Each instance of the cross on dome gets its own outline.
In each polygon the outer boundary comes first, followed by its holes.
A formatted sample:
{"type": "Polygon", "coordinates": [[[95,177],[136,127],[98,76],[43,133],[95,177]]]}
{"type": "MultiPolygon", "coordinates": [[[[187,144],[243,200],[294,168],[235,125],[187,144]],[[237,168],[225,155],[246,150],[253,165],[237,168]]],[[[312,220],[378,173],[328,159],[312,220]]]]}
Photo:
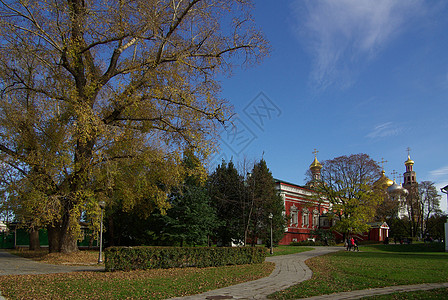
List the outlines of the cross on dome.
{"type": "Polygon", "coordinates": [[[381,167],[384,172],[384,163],[387,163],[389,161],[385,160],[383,159],[385,158],[381,158],[381,161],[378,163],[381,163],[381,167]]]}
{"type": "Polygon", "coordinates": [[[394,182],[396,179],[396,175],[399,174],[395,171],[397,170],[394,170],[390,173],[394,176],[393,177],[394,182]]]}

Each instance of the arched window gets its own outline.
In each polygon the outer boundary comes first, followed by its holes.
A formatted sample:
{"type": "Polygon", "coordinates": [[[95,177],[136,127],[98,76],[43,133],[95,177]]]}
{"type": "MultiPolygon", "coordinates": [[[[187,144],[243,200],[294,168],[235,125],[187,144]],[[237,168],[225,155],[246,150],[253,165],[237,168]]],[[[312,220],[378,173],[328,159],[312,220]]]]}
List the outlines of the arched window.
{"type": "Polygon", "coordinates": [[[298,225],[298,212],[297,207],[293,204],[290,208],[290,218],[291,218],[290,222],[292,227],[297,227],[298,225]]]}
{"type": "Polygon", "coordinates": [[[314,209],[313,212],[313,227],[318,227],[319,225],[319,213],[317,209],[314,209]]]}
{"type": "Polygon", "coordinates": [[[306,227],[309,226],[309,213],[308,209],[304,208],[302,211],[302,227],[306,227]]]}

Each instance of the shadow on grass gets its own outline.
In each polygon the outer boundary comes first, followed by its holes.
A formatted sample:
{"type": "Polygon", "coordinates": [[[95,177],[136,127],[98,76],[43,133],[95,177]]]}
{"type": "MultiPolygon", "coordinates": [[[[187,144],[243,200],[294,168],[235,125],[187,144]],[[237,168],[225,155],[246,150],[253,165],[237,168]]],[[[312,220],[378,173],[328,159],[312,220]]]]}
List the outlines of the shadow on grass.
{"type": "Polygon", "coordinates": [[[440,260],[444,262],[448,259],[448,253],[442,252],[422,252],[398,251],[394,252],[390,251],[391,252],[379,251],[378,252],[369,250],[363,251],[361,247],[361,252],[350,252],[340,251],[331,255],[337,256],[346,257],[347,255],[352,257],[354,259],[358,258],[371,259],[378,259],[382,260],[391,259],[400,259],[402,258],[408,260],[416,260],[420,259],[427,260],[440,260]]]}
{"type": "Polygon", "coordinates": [[[448,253],[439,252],[437,245],[414,244],[416,245],[368,245],[360,247],[360,252],[341,251],[310,259],[307,263],[313,271],[313,278],[282,291],[272,294],[267,298],[280,299],[295,299],[327,294],[372,288],[390,286],[442,282],[446,282],[448,277],[448,253]]]}
{"type": "Polygon", "coordinates": [[[444,252],[445,248],[444,243],[417,243],[415,244],[396,244],[380,245],[382,244],[363,246],[370,251],[393,252],[444,252]]]}

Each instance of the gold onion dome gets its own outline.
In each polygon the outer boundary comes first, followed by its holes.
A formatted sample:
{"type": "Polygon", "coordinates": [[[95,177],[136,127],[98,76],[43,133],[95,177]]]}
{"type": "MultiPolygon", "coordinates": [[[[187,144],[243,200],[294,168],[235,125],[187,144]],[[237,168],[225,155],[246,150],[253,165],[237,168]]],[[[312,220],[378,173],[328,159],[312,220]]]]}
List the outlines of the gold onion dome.
{"type": "Polygon", "coordinates": [[[412,161],[411,159],[409,155],[408,154],[408,158],[405,162],[405,165],[413,165],[414,163],[413,159],[412,161]]]}
{"type": "Polygon", "coordinates": [[[386,171],[382,170],[382,174],[380,178],[376,181],[375,181],[374,185],[385,186],[385,188],[392,186],[394,183],[394,181],[390,179],[385,176],[385,172],[386,171]]]}
{"type": "Polygon", "coordinates": [[[394,181],[392,185],[387,188],[387,192],[392,196],[398,195],[399,196],[406,196],[410,193],[407,190],[400,185],[398,184],[394,181]]]}
{"type": "Polygon", "coordinates": [[[317,160],[317,157],[315,157],[315,158],[311,165],[310,164],[310,169],[312,169],[316,168],[320,169],[322,168],[322,164],[317,160]]]}

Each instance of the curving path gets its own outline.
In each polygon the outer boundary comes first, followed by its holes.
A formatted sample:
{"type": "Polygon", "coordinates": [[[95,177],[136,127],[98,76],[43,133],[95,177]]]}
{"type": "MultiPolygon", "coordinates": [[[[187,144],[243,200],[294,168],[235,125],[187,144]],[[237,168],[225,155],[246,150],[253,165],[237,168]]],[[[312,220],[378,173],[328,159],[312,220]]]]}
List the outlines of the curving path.
{"type": "MultiPolygon", "coordinates": [[[[206,292],[201,294],[186,297],[172,298],[173,299],[197,300],[202,299],[266,299],[266,296],[311,278],[312,272],[305,263],[306,260],[313,257],[345,249],[341,247],[316,247],[315,250],[294,254],[267,258],[266,260],[276,264],[275,270],[267,277],[256,280],[206,292]]],[[[7,275],[42,274],[75,272],[86,271],[104,271],[104,267],[94,266],[73,266],[53,265],[36,262],[32,260],[12,255],[4,251],[0,250],[0,276],[7,275]]],[[[398,292],[408,292],[441,288],[448,288],[448,283],[429,283],[427,284],[421,284],[368,289],[317,296],[305,299],[312,300],[326,300],[330,299],[334,300],[359,299],[367,296],[382,295],[398,292]]],[[[0,291],[0,300],[6,300],[2,297],[0,291]]]]}
{"type": "MultiPolygon", "coordinates": [[[[305,263],[306,260],[313,257],[345,249],[342,247],[315,247],[315,250],[294,254],[267,258],[266,260],[276,264],[275,269],[269,277],[264,278],[257,280],[206,292],[201,294],[191,296],[172,298],[173,299],[197,300],[206,299],[210,300],[217,299],[266,299],[267,295],[271,294],[277,291],[283,290],[291,286],[311,278],[312,272],[305,263]]],[[[303,299],[312,300],[338,300],[359,299],[369,296],[391,294],[397,292],[408,292],[441,288],[448,288],[448,283],[429,283],[422,284],[394,286],[361,290],[316,296],[303,299]]]]}
{"type": "Polygon", "coordinates": [[[295,254],[271,257],[268,257],[265,261],[274,262],[276,266],[270,276],[256,280],[235,285],[211,291],[196,295],[184,297],[172,298],[173,299],[197,300],[202,299],[266,299],[266,296],[311,278],[312,272],[305,263],[306,260],[313,257],[337,251],[343,250],[343,247],[317,247],[313,250],[295,254]]]}

